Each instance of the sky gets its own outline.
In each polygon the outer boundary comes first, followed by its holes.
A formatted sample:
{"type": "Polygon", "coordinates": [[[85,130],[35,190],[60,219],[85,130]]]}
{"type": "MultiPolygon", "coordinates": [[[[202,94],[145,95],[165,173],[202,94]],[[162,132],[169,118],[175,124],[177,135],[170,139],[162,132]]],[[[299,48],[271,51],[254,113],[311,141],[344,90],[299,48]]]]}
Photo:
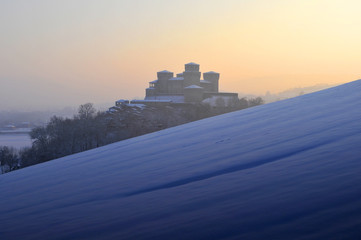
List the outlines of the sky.
{"type": "Polygon", "coordinates": [[[156,80],[156,71],[167,70],[177,73],[184,71],[184,63],[193,62],[200,64],[201,71],[220,71],[220,91],[256,94],[275,93],[296,87],[304,87],[320,84],[337,84],[360,79],[361,53],[361,19],[359,15],[361,2],[357,0],[228,0],[185,0],[181,1],[151,0],[0,0],[0,110],[33,109],[79,105],[88,102],[101,103],[124,99],[143,98],[149,81],[156,80]]]}

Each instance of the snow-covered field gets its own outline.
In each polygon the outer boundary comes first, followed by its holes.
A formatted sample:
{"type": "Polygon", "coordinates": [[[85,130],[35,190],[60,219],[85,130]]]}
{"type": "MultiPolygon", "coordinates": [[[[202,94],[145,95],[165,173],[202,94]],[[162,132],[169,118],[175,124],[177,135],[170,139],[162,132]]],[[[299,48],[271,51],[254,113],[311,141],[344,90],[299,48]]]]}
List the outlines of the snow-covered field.
{"type": "Polygon", "coordinates": [[[30,147],[32,143],[30,137],[28,133],[0,133],[0,146],[6,146],[13,147],[19,149],[25,147],[30,147]]]}
{"type": "Polygon", "coordinates": [[[341,86],[287,100],[260,106],[175,127],[31,167],[0,176],[0,239],[361,239],[361,80],[341,86]]]}

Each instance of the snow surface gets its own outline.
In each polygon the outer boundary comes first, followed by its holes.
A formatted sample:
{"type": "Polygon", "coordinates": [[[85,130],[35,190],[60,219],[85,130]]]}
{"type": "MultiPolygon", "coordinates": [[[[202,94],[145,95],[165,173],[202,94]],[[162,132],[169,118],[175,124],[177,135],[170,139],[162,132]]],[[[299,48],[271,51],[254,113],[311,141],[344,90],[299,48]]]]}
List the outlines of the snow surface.
{"type": "Polygon", "coordinates": [[[220,74],[218,72],[212,71],[208,71],[208,72],[203,73],[205,74],[220,74]]]}
{"type": "Polygon", "coordinates": [[[192,62],[188,63],[184,65],[195,65],[199,66],[199,64],[192,62]]]}
{"type": "Polygon", "coordinates": [[[174,80],[172,81],[176,80],[174,81],[180,80],[184,80],[184,78],[182,77],[172,77],[174,78],[170,78],[169,80],[174,80]]]}
{"type": "Polygon", "coordinates": [[[198,121],[135,138],[31,167],[0,176],[0,239],[361,239],[361,109],[361,80],[319,92],[198,121]]]}
{"type": "Polygon", "coordinates": [[[188,89],[195,88],[199,89],[204,88],[197,85],[192,85],[184,88],[188,89]]]}
{"type": "Polygon", "coordinates": [[[117,100],[116,103],[129,103],[129,100],[121,99],[119,100],[117,100]]]}
{"type": "Polygon", "coordinates": [[[167,70],[162,70],[164,71],[160,71],[157,73],[174,73],[167,70]]]}
{"type": "Polygon", "coordinates": [[[212,83],[210,81],[204,80],[200,80],[201,83],[212,83]]]}

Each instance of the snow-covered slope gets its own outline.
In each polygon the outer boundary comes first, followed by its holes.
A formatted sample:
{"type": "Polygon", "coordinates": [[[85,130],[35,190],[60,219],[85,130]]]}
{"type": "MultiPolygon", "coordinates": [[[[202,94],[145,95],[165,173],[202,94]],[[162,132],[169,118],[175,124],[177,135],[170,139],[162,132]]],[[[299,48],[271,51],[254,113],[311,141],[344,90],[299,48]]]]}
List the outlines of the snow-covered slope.
{"type": "Polygon", "coordinates": [[[0,239],[361,239],[361,80],[348,84],[292,99],[256,107],[203,120],[135,138],[10,173],[0,176],[0,239]]]}

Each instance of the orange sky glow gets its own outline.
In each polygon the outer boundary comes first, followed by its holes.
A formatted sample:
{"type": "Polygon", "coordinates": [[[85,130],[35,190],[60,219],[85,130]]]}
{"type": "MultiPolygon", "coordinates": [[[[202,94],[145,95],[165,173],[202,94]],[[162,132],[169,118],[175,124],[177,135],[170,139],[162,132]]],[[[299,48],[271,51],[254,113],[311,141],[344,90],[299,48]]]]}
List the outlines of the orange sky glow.
{"type": "Polygon", "coordinates": [[[360,78],[361,55],[361,20],[359,13],[361,2],[356,0],[316,0],[312,1],[296,0],[283,1],[249,0],[208,1],[202,0],[167,1],[163,0],[148,1],[144,0],[70,0],[58,1],[36,0],[6,0],[0,2],[0,30],[2,34],[0,41],[0,110],[23,107],[36,108],[36,107],[77,105],[87,102],[111,102],[121,98],[142,98],[149,81],[156,79],[156,72],[165,69],[176,73],[182,72],[185,63],[194,62],[200,64],[201,71],[216,71],[221,73],[220,90],[240,93],[263,94],[267,91],[274,93],[297,87],[304,87],[319,84],[336,84],[353,81],[360,78]]]}

